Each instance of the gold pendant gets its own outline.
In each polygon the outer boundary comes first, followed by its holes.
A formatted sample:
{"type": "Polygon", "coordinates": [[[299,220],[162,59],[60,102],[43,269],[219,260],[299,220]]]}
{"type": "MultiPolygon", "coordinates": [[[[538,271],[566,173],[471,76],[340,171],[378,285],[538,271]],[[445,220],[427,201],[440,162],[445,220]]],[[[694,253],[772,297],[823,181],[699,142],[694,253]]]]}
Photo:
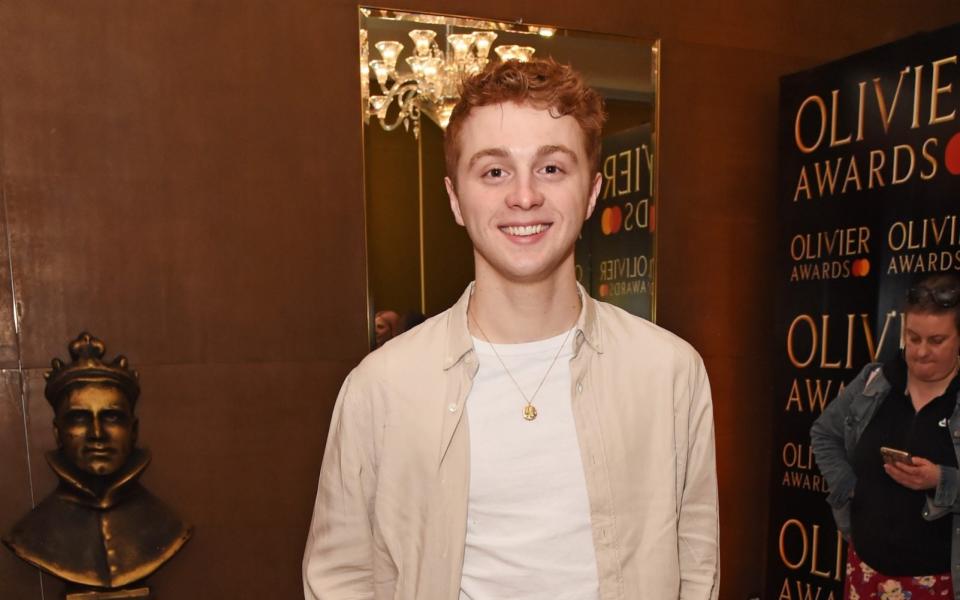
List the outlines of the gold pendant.
{"type": "Polygon", "coordinates": [[[535,407],[531,404],[527,404],[523,410],[523,418],[528,421],[533,421],[537,416],[537,411],[535,407]]]}

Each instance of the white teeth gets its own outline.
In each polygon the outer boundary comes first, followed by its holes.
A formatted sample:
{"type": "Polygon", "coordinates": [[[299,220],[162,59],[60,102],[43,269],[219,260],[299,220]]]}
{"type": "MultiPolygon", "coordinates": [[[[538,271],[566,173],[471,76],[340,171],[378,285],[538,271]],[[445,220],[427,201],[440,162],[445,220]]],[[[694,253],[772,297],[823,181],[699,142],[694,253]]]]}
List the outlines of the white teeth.
{"type": "Polygon", "coordinates": [[[516,226],[507,226],[500,228],[510,235],[517,236],[529,236],[534,235],[546,230],[549,226],[545,224],[536,224],[538,225],[516,226]]]}

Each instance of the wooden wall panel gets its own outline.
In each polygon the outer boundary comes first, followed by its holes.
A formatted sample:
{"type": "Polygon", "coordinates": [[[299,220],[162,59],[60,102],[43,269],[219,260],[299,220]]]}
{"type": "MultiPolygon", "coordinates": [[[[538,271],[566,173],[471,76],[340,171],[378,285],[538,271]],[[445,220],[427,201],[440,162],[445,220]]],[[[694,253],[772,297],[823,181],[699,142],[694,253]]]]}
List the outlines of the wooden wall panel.
{"type": "MultiPolygon", "coordinates": [[[[15,368],[0,370],[0,491],[0,527],[8,527],[20,516],[30,509],[32,503],[29,466],[22,404],[20,371],[15,368]]],[[[31,599],[40,597],[40,580],[38,571],[18,559],[0,544],[0,590],[5,597],[31,599]]]]}
{"type": "MultiPolygon", "coordinates": [[[[0,502],[0,528],[6,529],[30,507],[30,489],[24,474],[32,467],[34,495],[41,499],[56,484],[42,456],[51,446],[51,411],[42,394],[42,371],[78,332],[86,328],[107,340],[109,356],[123,351],[143,376],[141,441],[156,453],[145,483],[197,526],[196,538],[150,582],[162,598],[293,598],[300,594],[299,566],[330,414],[342,378],[366,351],[366,304],[358,98],[341,90],[356,89],[356,69],[338,58],[356,51],[356,7],[323,7],[313,3],[224,2],[60,3],[33,2],[0,6],[0,117],[4,190],[14,278],[24,314],[20,348],[8,343],[25,367],[26,393],[3,403],[1,471],[17,492],[0,502]],[[328,8],[351,26],[323,31],[328,8]],[[19,402],[26,406],[27,419],[11,411],[19,402]]],[[[5,552],[0,563],[0,597],[39,598],[39,576],[5,552]]],[[[0,363],[4,359],[10,283],[5,254],[0,266],[0,363]]],[[[46,577],[46,597],[56,597],[61,586],[46,577]]]]}

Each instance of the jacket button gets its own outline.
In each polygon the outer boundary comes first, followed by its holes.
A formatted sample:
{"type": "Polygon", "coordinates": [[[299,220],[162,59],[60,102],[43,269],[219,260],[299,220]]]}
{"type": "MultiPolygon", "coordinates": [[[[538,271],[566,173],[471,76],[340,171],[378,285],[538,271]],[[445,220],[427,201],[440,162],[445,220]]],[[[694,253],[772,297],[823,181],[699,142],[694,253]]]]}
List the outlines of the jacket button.
{"type": "Polygon", "coordinates": [[[448,407],[449,412],[453,413],[457,411],[457,404],[450,404],[448,407]]]}
{"type": "Polygon", "coordinates": [[[577,392],[582,394],[583,388],[582,382],[578,382],[577,385],[577,392]]]}

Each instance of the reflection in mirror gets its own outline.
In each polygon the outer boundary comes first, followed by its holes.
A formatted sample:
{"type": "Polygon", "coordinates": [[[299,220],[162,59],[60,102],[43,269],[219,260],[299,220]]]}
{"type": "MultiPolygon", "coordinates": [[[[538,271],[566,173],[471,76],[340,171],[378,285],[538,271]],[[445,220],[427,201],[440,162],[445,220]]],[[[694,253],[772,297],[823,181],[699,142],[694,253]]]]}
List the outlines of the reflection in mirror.
{"type": "Polygon", "coordinates": [[[567,30],[550,27],[360,7],[361,108],[363,117],[370,335],[372,348],[453,304],[473,277],[473,251],[466,233],[453,220],[444,188],[443,131],[456,100],[461,79],[482,69],[490,61],[551,57],[576,69],[604,98],[608,118],[604,127],[601,166],[603,183],[595,212],[584,228],[576,249],[577,277],[593,296],[652,320],[655,316],[655,281],[656,265],[654,152],[657,136],[658,43],[654,41],[567,30]]]}

